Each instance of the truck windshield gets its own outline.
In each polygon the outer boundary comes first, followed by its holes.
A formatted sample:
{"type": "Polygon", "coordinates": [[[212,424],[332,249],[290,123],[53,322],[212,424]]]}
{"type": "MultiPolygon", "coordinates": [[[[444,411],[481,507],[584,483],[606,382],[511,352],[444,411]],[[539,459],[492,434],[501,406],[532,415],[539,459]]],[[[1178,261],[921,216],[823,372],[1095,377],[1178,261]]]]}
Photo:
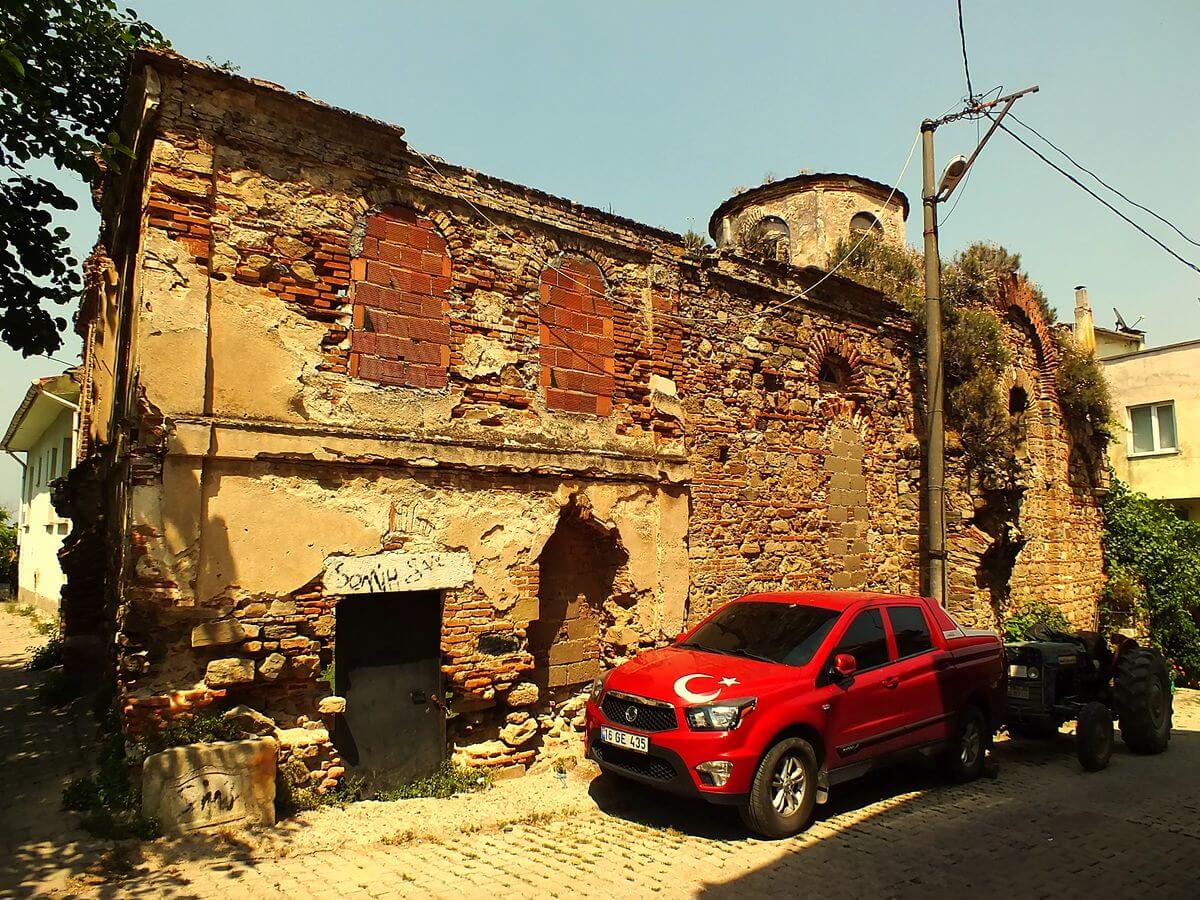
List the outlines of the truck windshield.
{"type": "Polygon", "coordinates": [[[729,604],[704,623],[679,646],[715,653],[743,656],[769,662],[797,666],[809,662],[840,614],[836,611],[799,604],[748,601],[729,604]]]}

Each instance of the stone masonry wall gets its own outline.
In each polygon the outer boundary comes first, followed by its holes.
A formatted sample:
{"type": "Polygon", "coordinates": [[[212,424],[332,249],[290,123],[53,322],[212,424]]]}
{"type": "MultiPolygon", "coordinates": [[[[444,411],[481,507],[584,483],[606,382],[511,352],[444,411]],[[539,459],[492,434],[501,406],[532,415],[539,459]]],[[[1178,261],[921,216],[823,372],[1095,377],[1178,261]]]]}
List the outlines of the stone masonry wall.
{"type": "MultiPolygon", "coordinates": [[[[319,788],[332,785],[345,769],[330,732],[343,706],[326,677],[337,655],[335,567],[342,561],[453,559],[467,577],[429,585],[442,594],[441,669],[448,696],[448,735],[458,761],[517,770],[569,746],[587,683],[602,669],[670,638],[724,601],[754,589],[849,588],[912,592],[919,589],[920,447],[915,435],[911,322],[887,298],[835,276],[817,287],[812,271],[720,253],[692,259],[678,236],[413,153],[397,130],[166,54],[142,54],[162,81],[161,100],[146,146],[143,224],[136,254],[133,331],[123,349],[137,423],[109,471],[128,472],[113,533],[116,665],[126,724],[134,732],[196,708],[227,709],[273,734],[319,788]]],[[[1013,585],[1056,580],[1062,602],[1086,604],[1088,586],[1068,598],[1063,573],[1087,565],[1098,519],[1082,495],[1029,483],[1024,553],[1036,547],[1036,565],[1018,555],[1013,585]]],[[[978,607],[980,590],[968,586],[962,604],[978,607]]],[[[959,545],[991,539],[964,529],[959,545]]]]}

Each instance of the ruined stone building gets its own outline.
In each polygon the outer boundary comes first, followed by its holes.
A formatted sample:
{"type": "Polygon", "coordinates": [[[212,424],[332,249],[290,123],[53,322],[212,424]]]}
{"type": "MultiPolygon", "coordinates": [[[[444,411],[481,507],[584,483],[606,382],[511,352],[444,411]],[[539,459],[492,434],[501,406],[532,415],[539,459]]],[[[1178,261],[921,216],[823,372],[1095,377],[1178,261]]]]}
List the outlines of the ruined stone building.
{"type": "MultiPolygon", "coordinates": [[[[750,590],[840,588],[919,592],[921,447],[912,321],[888,296],[822,270],[838,237],[868,228],[900,243],[908,201],[885,185],[846,175],[800,176],[737,195],[713,215],[714,252],[690,250],[680,236],[448,163],[409,149],[401,129],[169,54],[144,52],[137,57],[121,129],[135,158],[103,186],[103,229],[76,324],[84,340],[82,457],[59,501],[77,523],[65,546],[64,624],[72,666],[108,663],[115,670],[125,725],[135,732],[184,710],[246,706],[273,720],[284,751],[326,785],[356,762],[411,774],[444,757],[503,767],[525,766],[568,734],[581,691],[604,666],[668,639],[718,605],[750,590]]],[[[954,613],[969,623],[995,623],[995,570],[1008,574],[1012,602],[1030,596],[1063,604],[1080,623],[1094,618],[1101,574],[1095,493],[1068,473],[1069,442],[1053,387],[1053,347],[1038,309],[1015,288],[1001,311],[1016,360],[1010,384],[1023,392],[1032,467],[1018,537],[975,516],[984,507],[965,472],[954,473],[951,515],[954,613]]]]}

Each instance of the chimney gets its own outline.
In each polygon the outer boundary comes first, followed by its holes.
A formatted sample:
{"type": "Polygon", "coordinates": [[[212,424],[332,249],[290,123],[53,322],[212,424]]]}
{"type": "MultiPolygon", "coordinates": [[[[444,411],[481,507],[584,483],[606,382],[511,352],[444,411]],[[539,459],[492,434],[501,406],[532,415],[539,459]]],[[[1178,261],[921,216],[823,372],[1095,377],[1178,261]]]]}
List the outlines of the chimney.
{"type": "Polygon", "coordinates": [[[1074,335],[1077,345],[1087,353],[1095,355],[1096,346],[1093,312],[1089,302],[1087,290],[1085,286],[1080,285],[1075,288],[1074,335]]]}

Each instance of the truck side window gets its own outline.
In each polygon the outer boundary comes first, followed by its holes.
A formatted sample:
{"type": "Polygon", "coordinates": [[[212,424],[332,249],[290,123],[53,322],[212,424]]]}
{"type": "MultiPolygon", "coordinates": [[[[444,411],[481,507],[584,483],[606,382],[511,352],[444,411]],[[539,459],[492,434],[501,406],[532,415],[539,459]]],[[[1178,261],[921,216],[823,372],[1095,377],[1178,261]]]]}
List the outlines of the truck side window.
{"type": "Polygon", "coordinates": [[[931,650],[933,645],[928,626],[922,611],[914,606],[888,607],[887,612],[896,641],[898,655],[901,659],[931,650]]]}
{"type": "Polygon", "coordinates": [[[860,613],[851,624],[840,640],[833,654],[847,653],[855,656],[859,671],[883,665],[888,662],[888,648],[881,614],[878,609],[869,609],[860,613]]]}

